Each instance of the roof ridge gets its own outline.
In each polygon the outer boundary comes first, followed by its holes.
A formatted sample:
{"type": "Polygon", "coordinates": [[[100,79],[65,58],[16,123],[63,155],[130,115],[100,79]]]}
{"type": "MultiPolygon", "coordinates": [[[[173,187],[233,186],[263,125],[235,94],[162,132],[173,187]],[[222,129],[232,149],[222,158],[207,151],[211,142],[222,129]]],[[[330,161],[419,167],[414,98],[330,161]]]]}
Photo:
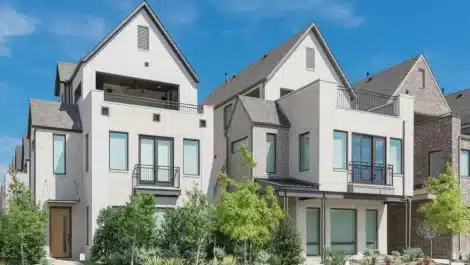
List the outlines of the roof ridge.
{"type": "Polygon", "coordinates": [[[463,88],[465,89],[461,89],[451,93],[449,93],[446,95],[445,95],[446,97],[449,96],[456,94],[462,93],[464,92],[468,92],[466,91],[470,92],[470,88],[463,88]]]}
{"type": "Polygon", "coordinates": [[[378,71],[365,77],[366,78],[361,78],[361,79],[355,82],[355,84],[359,83],[359,82],[368,78],[371,78],[387,71],[391,69],[402,65],[413,60],[417,60],[422,54],[421,54],[405,59],[398,63],[394,64],[391,65],[384,69],[378,71]]]}

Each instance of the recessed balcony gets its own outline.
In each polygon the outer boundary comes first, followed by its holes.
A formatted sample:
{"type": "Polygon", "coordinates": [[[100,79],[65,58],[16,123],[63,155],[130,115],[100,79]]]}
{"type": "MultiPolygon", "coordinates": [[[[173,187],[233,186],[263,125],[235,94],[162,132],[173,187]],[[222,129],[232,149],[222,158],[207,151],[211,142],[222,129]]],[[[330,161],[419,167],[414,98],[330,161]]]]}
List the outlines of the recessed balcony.
{"type": "Polygon", "coordinates": [[[353,89],[338,87],[337,90],[337,107],[341,108],[350,109],[368,112],[391,116],[398,116],[398,98],[395,96],[391,96],[383,94],[362,90],[353,89]]]}

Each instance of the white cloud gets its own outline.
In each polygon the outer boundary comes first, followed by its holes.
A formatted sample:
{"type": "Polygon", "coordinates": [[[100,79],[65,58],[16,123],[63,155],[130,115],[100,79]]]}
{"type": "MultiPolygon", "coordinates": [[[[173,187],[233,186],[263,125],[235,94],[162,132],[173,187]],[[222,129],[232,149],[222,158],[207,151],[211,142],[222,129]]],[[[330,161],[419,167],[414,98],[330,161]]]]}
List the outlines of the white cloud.
{"type": "Polygon", "coordinates": [[[49,32],[62,36],[67,36],[81,38],[94,41],[98,40],[102,38],[106,35],[106,25],[104,19],[88,15],[69,15],[67,16],[61,16],[50,22],[48,28],[49,32]]]}
{"type": "Polygon", "coordinates": [[[356,27],[363,23],[365,18],[357,14],[353,6],[349,3],[342,0],[254,0],[214,0],[217,7],[227,13],[242,19],[258,20],[259,21],[272,18],[278,18],[298,15],[300,14],[312,16],[315,19],[321,19],[347,28],[356,27]]]}
{"type": "Polygon", "coordinates": [[[0,56],[10,56],[11,52],[7,45],[8,40],[12,37],[16,37],[30,35],[36,30],[36,26],[41,22],[38,19],[28,16],[10,7],[6,6],[1,6],[0,9],[0,56]]]}

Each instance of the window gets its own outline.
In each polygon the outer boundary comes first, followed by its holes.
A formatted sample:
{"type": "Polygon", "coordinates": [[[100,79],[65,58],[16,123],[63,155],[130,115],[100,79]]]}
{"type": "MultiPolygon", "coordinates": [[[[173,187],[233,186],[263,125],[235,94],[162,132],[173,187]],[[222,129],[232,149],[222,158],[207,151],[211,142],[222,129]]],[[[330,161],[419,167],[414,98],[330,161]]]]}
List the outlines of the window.
{"type": "Polygon", "coordinates": [[[461,150],[460,165],[460,176],[470,176],[469,172],[470,164],[470,150],[461,150]]]}
{"type": "Polygon", "coordinates": [[[373,184],[383,185],[387,184],[387,175],[388,173],[386,169],[385,160],[386,149],[385,146],[385,138],[369,136],[367,135],[353,134],[352,139],[352,181],[356,183],[373,184]]]}
{"type": "Polygon", "coordinates": [[[66,174],[66,167],[65,163],[66,159],[66,136],[64,135],[60,135],[54,134],[53,137],[53,173],[56,174],[66,174]]]}
{"type": "Polygon", "coordinates": [[[156,122],[160,122],[160,114],[154,113],[153,116],[153,121],[156,122]]]}
{"type": "Polygon", "coordinates": [[[88,172],[89,168],[89,136],[88,132],[85,136],[85,171],[88,172]]]}
{"type": "Polygon", "coordinates": [[[244,145],[247,146],[247,137],[244,137],[244,138],[234,141],[231,144],[231,153],[235,153],[240,151],[242,146],[244,145]]]}
{"type": "Polygon", "coordinates": [[[304,171],[309,170],[310,151],[309,150],[309,132],[302,134],[299,137],[299,152],[300,150],[299,169],[300,171],[304,171]]]}
{"type": "Polygon", "coordinates": [[[378,211],[376,210],[366,210],[366,248],[369,249],[377,249],[378,247],[377,241],[378,229],[378,211]]]}
{"type": "Polygon", "coordinates": [[[82,87],[81,82],[75,90],[74,95],[74,103],[77,103],[82,94],[82,87]]]}
{"type": "Polygon", "coordinates": [[[138,49],[145,50],[149,51],[149,28],[145,26],[140,26],[139,24],[138,29],[138,49]]]}
{"type": "Polygon", "coordinates": [[[102,107],[101,110],[101,114],[104,116],[109,116],[109,108],[107,107],[102,107]]]}
{"type": "Polygon", "coordinates": [[[224,107],[224,123],[225,127],[227,127],[230,119],[230,117],[232,110],[232,104],[230,104],[224,107]]]}
{"type": "Polygon", "coordinates": [[[266,136],[266,172],[269,173],[276,173],[276,134],[272,134],[268,133],[266,136]]]}
{"type": "Polygon", "coordinates": [[[399,174],[403,174],[402,163],[402,140],[400,139],[390,139],[390,163],[393,167],[393,173],[399,174]]]}
{"type": "Polygon", "coordinates": [[[89,208],[87,205],[86,210],[86,245],[89,245],[89,208]]]}
{"type": "Polygon", "coordinates": [[[418,69],[421,81],[421,88],[425,88],[425,70],[423,68],[419,68],[421,69],[418,69]]]}
{"type": "Polygon", "coordinates": [[[206,128],[206,120],[202,119],[201,118],[199,124],[200,128],[206,128]]]}
{"type": "Polygon", "coordinates": [[[199,175],[200,167],[200,151],[199,140],[196,140],[184,139],[184,171],[183,171],[185,175],[199,175]]]}
{"type": "Polygon", "coordinates": [[[343,251],[348,254],[356,254],[356,209],[331,209],[330,213],[331,231],[331,249],[334,250],[343,251]]]}
{"type": "Polygon", "coordinates": [[[109,132],[109,170],[119,170],[128,171],[128,134],[120,132],[109,132]]]}
{"type": "Polygon", "coordinates": [[[347,136],[348,138],[347,132],[338,131],[334,131],[334,168],[342,169],[346,169],[347,167],[347,136]]]}
{"type": "Polygon", "coordinates": [[[280,91],[280,97],[282,97],[292,92],[294,90],[283,88],[281,88],[280,91]]]}
{"type": "Polygon", "coordinates": [[[429,153],[429,176],[432,176],[436,177],[443,173],[445,168],[445,161],[444,154],[443,152],[439,150],[440,151],[434,151],[429,153]]]}
{"type": "Polygon", "coordinates": [[[312,48],[306,48],[306,66],[307,70],[314,70],[315,68],[315,50],[312,48]]]}
{"type": "Polygon", "coordinates": [[[260,89],[258,89],[260,88],[256,89],[250,92],[245,94],[245,96],[250,97],[256,98],[260,98],[260,89]]]}
{"type": "Polygon", "coordinates": [[[157,230],[161,229],[163,223],[165,218],[165,215],[167,208],[156,208],[155,215],[156,226],[157,230]]]}
{"type": "Polygon", "coordinates": [[[139,164],[144,166],[140,168],[139,177],[139,181],[150,183],[161,182],[170,187],[174,187],[174,185],[178,185],[175,180],[174,155],[174,142],[173,138],[152,136],[139,135],[139,164]]]}
{"type": "Polygon", "coordinates": [[[320,256],[320,208],[307,208],[306,211],[307,238],[306,247],[306,252],[307,256],[320,256]]]}

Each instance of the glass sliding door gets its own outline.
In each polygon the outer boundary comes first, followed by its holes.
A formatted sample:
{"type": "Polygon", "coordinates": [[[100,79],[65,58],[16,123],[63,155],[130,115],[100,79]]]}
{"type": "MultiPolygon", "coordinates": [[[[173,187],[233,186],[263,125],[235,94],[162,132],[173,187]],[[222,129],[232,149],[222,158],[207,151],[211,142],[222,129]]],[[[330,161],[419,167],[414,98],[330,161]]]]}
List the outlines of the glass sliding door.
{"type": "Polygon", "coordinates": [[[374,137],[365,135],[353,134],[352,145],[352,181],[358,183],[381,184],[385,184],[386,175],[386,168],[385,163],[386,159],[385,152],[386,152],[385,145],[385,139],[380,137],[374,137]]]}
{"type": "Polygon", "coordinates": [[[139,160],[140,168],[139,181],[148,183],[159,184],[162,186],[173,186],[174,173],[173,162],[173,139],[171,138],[156,137],[150,136],[139,136],[140,153],[139,160]]]}

